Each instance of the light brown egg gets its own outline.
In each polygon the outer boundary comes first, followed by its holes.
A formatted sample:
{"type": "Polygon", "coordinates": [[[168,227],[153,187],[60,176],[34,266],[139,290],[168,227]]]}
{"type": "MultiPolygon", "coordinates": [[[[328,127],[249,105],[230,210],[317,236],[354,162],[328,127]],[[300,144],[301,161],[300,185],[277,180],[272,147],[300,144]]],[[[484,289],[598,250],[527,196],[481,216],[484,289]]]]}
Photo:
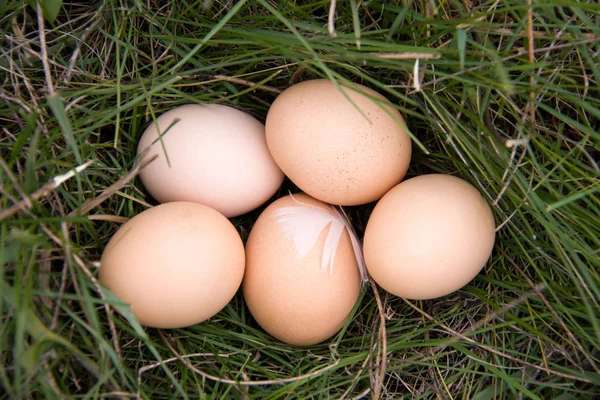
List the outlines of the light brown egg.
{"type": "Polygon", "coordinates": [[[99,274],[100,281],[115,293],[120,300],[131,305],[131,310],[142,325],[160,328],[180,328],[201,322],[216,314],[227,305],[239,288],[244,274],[245,258],[242,240],[230,221],[216,211],[204,205],[188,202],[170,202],[146,210],[125,223],[110,240],[102,256],[99,274]]]}
{"type": "Polygon", "coordinates": [[[358,242],[354,236],[354,245],[348,230],[333,212],[332,208],[304,194],[296,194],[278,199],[266,208],[253,227],[246,245],[246,270],[242,286],[244,296],[250,312],[263,329],[273,336],[289,344],[305,346],[322,342],[338,332],[346,322],[360,292],[361,278],[354,247],[358,242]]]}
{"type": "Polygon", "coordinates": [[[284,175],[272,158],[266,144],[264,125],[249,114],[224,105],[206,105],[190,104],[174,108],[158,117],[156,123],[151,123],[144,132],[138,145],[138,154],[152,144],[151,150],[147,155],[148,159],[155,154],[160,156],[141,171],[140,178],[144,186],[155,199],[162,203],[174,201],[192,201],[207,205],[228,217],[240,215],[259,207],[275,193],[283,181],[284,175]],[[162,142],[158,133],[162,132],[162,142]]]}
{"type": "Polygon", "coordinates": [[[267,143],[275,161],[287,176],[302,190],[313,197],[326,203],[349,206],[363,204],[377,200],[403,179],[411,159],[411,139],[405,130],[402,117],[397,110],[385,104],[387,100],[380,94],[359,84],[354,85],[365,94],[347,87],[340,90],[330,80],[311,80],[294,85],[279,95],[270,108],[265,123],[267,143]]]}
{"type": "Polygon", "coordinates": [[[392,189],[379,201],[368,220],[364,240],[364,255],[367,268],[373,279],[385,290],[397,296],[412,299],[430,299],[444,296],[459,289],[471,281],[484,266],[491,254],[495,239],[495,223],[491,208],[476,188],[462,179],[448,175],[432,174],[408,179],[392,189]]]}

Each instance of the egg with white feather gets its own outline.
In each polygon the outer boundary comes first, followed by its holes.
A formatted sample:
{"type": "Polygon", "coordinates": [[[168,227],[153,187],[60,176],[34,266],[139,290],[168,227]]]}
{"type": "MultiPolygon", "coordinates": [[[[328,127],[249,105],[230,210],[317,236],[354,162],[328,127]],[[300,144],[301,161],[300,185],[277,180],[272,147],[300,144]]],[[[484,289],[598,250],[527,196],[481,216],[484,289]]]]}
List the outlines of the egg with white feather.
{"type": "Polygon", "coordinates": [[[246,269],[242,285],[244,298],[253,317],[264,330],[276,338],[289,344],[304,346],[319,343],[329,338],[341,329],[347,321],[360,293],[362,281],[367,277],[359,241],[341,209],[321,202],[303,194],[295,194],[280,198],[268,206],[258,218],[251,231],[246,246],[246,269]]]}

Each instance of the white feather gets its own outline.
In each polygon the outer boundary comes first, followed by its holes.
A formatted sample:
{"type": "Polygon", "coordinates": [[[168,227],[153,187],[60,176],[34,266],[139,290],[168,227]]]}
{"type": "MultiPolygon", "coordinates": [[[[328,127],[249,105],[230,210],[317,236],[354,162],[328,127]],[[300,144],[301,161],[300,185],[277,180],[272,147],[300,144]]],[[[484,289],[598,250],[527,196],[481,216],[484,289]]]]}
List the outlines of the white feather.
{"type": "Polygon", "coordinates": [[[362,281],[364,283],[368,281],[368,276],[362,248],[361,244],[356,233],[343,209],[340,207],[333,207],[334,212],[335,212],[340,220],[342,220],[349,234],[358,266],[362,281]]]}
{"type": "Polygon", "coordinates": [[[337,252],[344,230],[346,230],[350,236],[355,256],[363,282],[367,281],[367,277],[361,245],[355,232],[341,208],[323,204],[323,207],[317,206],[300,201],[291,196],[297,205],[282,207],[275,212],[275,216],[285,236],[292,241],[297,261],[306,256],[315,245],[323,229],[329,226],[329,230],[325,240],[321,264],[321,269],[332,274],[337,252]]]}
{"type": "Polygon", "coordinates": [[[333,221],[333,217],[324,210],[315,208],[302,206],[288,206],[283,207],[276,211],[275,215],[285,235],[291,240],[298,260],[307,255],[314,246],[319,236],[325,227],[333,221]]]}
{"type": "Polygon", "coordinates": [[[331,224],[324,245],[321,268],[327,267],[330,274],[332,273],[338,246],[345,228],[344,224],[337,221],[331,224]]]}

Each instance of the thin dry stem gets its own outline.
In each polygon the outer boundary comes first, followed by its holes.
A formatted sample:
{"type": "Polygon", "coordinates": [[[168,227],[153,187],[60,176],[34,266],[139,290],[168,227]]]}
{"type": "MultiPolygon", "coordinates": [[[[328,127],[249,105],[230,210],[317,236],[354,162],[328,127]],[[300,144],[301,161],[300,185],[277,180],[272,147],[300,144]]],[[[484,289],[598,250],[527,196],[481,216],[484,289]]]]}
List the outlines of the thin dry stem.
{"type": "Polygon", "coordinates": [[[190,77],[205,78],[211,79],[201,83],[203,84],[214,83],[214,82],[225,81],[238,84],[245,86],[250,87],[256,90],[260,90],[272,93],[279,94],[281,93],[281,90],[274,87],[273,86],[258,84],[254,82],[239,78],[220,74],[197,74],[195,75],[190,75],[190,77]]]}
{"type": "Polygon", "coordinates": [[[64,263],[62,271],[61,276],[59,291],[54,307],[53,316],[50,328],[55,331],[58,325],[58,320],[61,309],[62,302],[66,288],[67,276],[68,268],[66,263],[64,263]]]}
{"type": "Polygon", "coordinates": [[[247,94],[247,95],[250,99],[258,104],[260,104],[268,109],[271,105],[272,104],[268,102],[264,100],[263,100],[256,96],[251,94],[247,94]]]}
{"type": "MultiPolygon", "coordinates": [[[[197,353],[182,355],[178,357],[174,357],[144,366],[139,369],[137,375],[138,387],[142,387],[142,377],[144,373],[148,371],[169,363],[183,359],[193,358],[200,357],[212,357],[227,358],[233,355],[239,354],[241,352],[233,352],[229,353],[220,354],[208,353],[197,353]]],[[[137,398],[141,398],[139,392],[136,396],[137,398]]]]}
{"type": "Polygon", "coordinates": [[[340,359],[336,357],[335,361],[327,366],[309,373],[301,375],[295,377],[269,380],[258,380],[254,381],[246,380],[234,380],[217,377],[199,369],[194,366],[181,355],[177,352],[161,330],[159,331],[162,338],[169,349],[187,368],[206,379],[226,384],[244,386],[279,385],[292,382],[296,382],[317,376],[327,371],[335,368],[339,364],[340,359]]]}
{"type": "MultiPolygon", "coordinates": [[[[1,211],[0,212],[0,222],[16,214],[21,210],[32,208],[34,202],[48,195],[69,179],[70,179],[90,166],[94,162],[91,160],[64,174],[52,178],[49,182],[38,189],[29,196],[25,195],[22,191],[20,194],[23,198],[9,207],[1,211]]],[[[0,157],[0,163],[6,171],[9,171],[8,167],[0,157]]],[[[13,174],[9,174],[10,177],[13,174]]]]}
{"type": "MultiPolygon", "coordinates": [[[[515,166],[509,176],[502,188],[492,203],[493,206],[497,206],[504,194],[508,189],[516,174],[526,154],[526,150],[524,148],[519,158],[515,164],[515,166]]],[[[516,154],[516,149],[513,149],[514,153],[512,154],[516,154]]],[[[512,161],[512,156],[511,159],[512,161]]]]}
{"type": "MultiPolygon", "coordinates": [[[[554,30],[550,33],[543,31],[535,31],[531,28],[526,30],[518,30],[507,28],[494,28],[489,30],[489,32],[521,36],[528,36],[530,35],[536,38],[556,39],[556,34],[560,31],[554,30]]],[[[566,33],[560,36],[563,40],[571,39],[575,39],[583,37],[590,39],[596,38],[596,35],[593,33],[581,33],[576,36],[566,33]]]]}
{"type": "Polygon", "coordinates": [[[140,154],[140,158],[129,172],[103,191],[102,191],[100,195],[92,199],[89,199],[85,201],[79,210],[75,210],[70,213],[69,216],[82,216],[88,213],[99,205],[127,184],[137,176],[141,170],[158,157],[158,155],[156,154],[147,159],[144,156],[149,152],[150,146],[140,154]]]}
{"type": "Polygon", "coordinates": [[[72,399],[73,397],[68,395],[61,390],[51,369],[49,366],[49,362],[47,359],[43,361],[44,368],[48,371],[46,373],[47,381],[50,386],[55,393],[56,397],[61,399],[68,400],[72,399]]]}
{"type": "MultiPolygon", "coordinates": [[[[600,42],[600,37],[593,37],[588,39],[582,40],[576,42],[560,44],[553,44],[553,45],[541,48],[537,48],[533,50],[533,54],[566,48],[572,48],[581,45],[585,45],[600,42]]],[[[483,63],[481,64],[449,75],[434,79],[422,84],[422,88],[434,85],[443,81],[449,80],[462,75],[489,67],[488,64],[483,63]]],[[[520,49],[515,54],[503,58],[502,61],[508,61],[522,56],[528,54],[528,50],[520,49]]],[[[392,88],[396,87],[396,85],[388,85],[388,87],[392,88]]],[[[415,94],[415,90],[408,93],[411,94],[415,94]]]]}
{"type": "Polygon", "coordinates": [[[372,350],[372,346],[369,352],[369,354],[365,359],[362,364],[358,372],[354,374],[354,378],[352,382],[348,388],[339,398],[339,400],[344,400],[348,398],[348,394],[353,390],[355,386],[363,372],[366,366],[369,362],[372,356],[373,351],[372,350]]]}
{"type": "MultiPolygon", "coordinates": [[[[25,193],[21,187],[18,181],[11,170],[2,157],[0,157],[0,166],[6,173],[8,178],[19,195],[21,196],[22,200],[14,203],[15,205],[22,204],[26,207],[31,207],[32,203],[28,196],[25,193]]],[[[9,214],[8,210],[9,210],[13,207],[9,207],[9,208],[3,211],[0,215],[2,215],[5,213],[9,214]]],[[[13,214],[17,212],[20,208],[17,206],[13,214]]],[[[1,222],[4,218],[8,218],[11,214],[3,218],[0,218],[1,222]]]]}
{"type": "MultiPolygon", "coordinates": [[[[534,44],[533,23],[532,2],[531,0],[527,0],[528,7],[527,10],[527,19],[528,41],[528,51],[529,63],[533,65],[535,63],[534,50],[535,52],[534,44]]],[[[535,98],[535,93],[534,89],[535,83],[535,78],[533,74],[530,74],[529,78],[530,86],[530,90],[529,94],[531,99],[528,105],[530,120],[531,128],[535,127],[535,106],[534,102],[535,98]]]]}
{"type": "Polygon", "coordinates": [[[414,88],[417,92],[421,91],[421,80],[420,76],[419,59],[417,59],[414,64],[413,73],[413,82],[414,88]]]}
{"type": "MultiPolygon", "coordinates": [[[[520,304],[530,297],[535,296],[545,288],[545,285],[539,283],[532,291],[528,292],[508,303],[500,309],[490,314],[485,318],[476,323],[470,328],[461,333],[456,331],[444,324],[439,325],[442,329],[453,336],[441,345],[434,347],[433,354],[437,353],[446,347],[461,340],[468,342],[489,352],[512,361],[550,374],[577,381],[589,383],[593,383],[590,379],[560,372],[522,360],[494,348],[478,342],[467,336],[469,334],[484,326],[484,325],[520,304]]],[[[435,321],[434,317],[415,305],[409,299],[403,299],[409,306],[421,314],[430,321],[435,321]]],[[[426,358],[422,353],[414,357],[410,357],[402,360],[402,364],[426,358]]]]}
{"type": "Polygon", "coordinates": [[[335,22],[336,4],[336,0],[331,0],[330,2],[330,6],[328,16],[328,31],[329,33],[332,38],[337,36],[335,29],[335,22]]]}
{"type": "MultiPolygon", "coordinates": [[[[124,198],[128,199],[141,205],[147,208],[151,208],[154,206],[153,205],[132,195],[123,192],[119,190],[119,191],[115,192],[114,194],[124,198]]],[[[139,191],[136,186],[132,186],[133,190],[137,192],[139,191]]],[[[129,186],[131,185],[127,185],[125,186],[129,186]]]]}
{"type": "Polygon", "coordinates": [[[73,254],[73,257],[79,267],[87,276],[93,284],[101,299],[103,300],[105,312],[106,312],[110,331],[112,336],[113,346],[117,355],[120,360],[121,357],[121,350],[119,342],[119,338],[113,318],[114,314],[107,301],[107,299],[98,281],[90,270],[85,263],[82,258],[75,254],[73,254]]]}
{"type": "Polygon", "coordinates": [[[129,219],[130,218],[113,215],[105,214],[92,214],[94,215],[89,215],[86,217],[90,220],[106,221],[115,223],[122,224],[128,221],[129,219]]]}
{"type": "Polygon", "coordinates": [[[129,398],[139,398],[139,395],[137,394],[119,391],[114,391],[110,392],[104,393],[100,395],[100,399],[104,399],[114,397],[118,399],[129,398]]]}
{"type": "Polygon", "coordinates": [[[300,78],[300,76],[308,69],[304,66],[300,65],[294,72],[291,76],[290,79],[290,85],[292,85],[296,83],[300,78]]]}
{"type": "Polygon", "coordinates": [[[100,22],[100,19],[96,19],[92,24],[85,29],[81,37],[78,42],[76,47],[71,56],[67,69],[64,74],[63,78],[63,82],[68,85],[73,70],[76,62],[78,58],[82,47],[90,33],[93,32],[96,27],[100,22]]]}
{"type": "Polygon", "coordinates": [[[37,1],[37,14],[39,34],[40,43],[41,51],[40,56],[43,66],[46,82],[48,93],[52,98],[55,94],[47,52],[46,37],[43,12],[40,1],[37,1]]]}
{"type": "Polygon", "coordinates": [[[442,57],[438,54],[421,53],[409,52],[387,53],[377,52],[369,53],[369,55],[384,59],[399,60],[436,60],[442,57]]]}
{"type": "MultiPolygon", "coordinates": [[[[32,113],[32,109],[22,100],[15,97],[9,95],[4,89],[0,87],[0,98],[4,99],[5,101],[9,103],[13,103],[17,104],[22,108],[28,113],[32,113]]],[[[2,129],[8,134],[11,134],[6,131],[6,127],[2,129]]]]}
{"type": "MultiPolygon", "coordinates": [[[[113,341],[113,345],[117,354],[120,356],[120,348],[117,331],[113,319],[113,312],[109,305],[105,296],[97,280],[86,265],[82,258],[76,254],[72,253],[71,256],[81,270],[86,274],[93,284],[100,297],[104,302],[104,308],[108,318],[107,318],[113,341]]],[[[40,222],[38,225],[47,237],[64,250],[65,249],[65,245],[62,239],[55,235],[44,223],[40,222]]],[[[27,209],[23,211],[34,219],[35,215],[29,210],[27,209]]]]}
{"type": "Polygon", "coordinates": [[[575,335],[569,330],[556,310],[552,306],[543,294],[519,266],[506,253],[502,252],[503,255],[517,271],[528,283],[536,293],[561,327],[565,333],[573,343],[577,349],[581,352],[595,372],[600,376],[600,370],[592,357],[583,347],[575,335]]]}
{"type": "Polygon", "coordinates": [[[373,291],[376,300],[380,322],[379,332],[380,340],[380,347],[381,359],[377,377],[375,381],[374,387],[372,387],[372,399],[375,400],[379,399],[387,367],[387,338],[385,316],[381,299],[377,286],[371,277],[369,277],[369,282],[373,291]]]}
{"type": "Polygon", "coordinates": [[[369,387],[362,392],[360,393],[356,396],[351,399],[354,400],[361,400],[367,397],[371,391],[371,390],[369,387]]]}

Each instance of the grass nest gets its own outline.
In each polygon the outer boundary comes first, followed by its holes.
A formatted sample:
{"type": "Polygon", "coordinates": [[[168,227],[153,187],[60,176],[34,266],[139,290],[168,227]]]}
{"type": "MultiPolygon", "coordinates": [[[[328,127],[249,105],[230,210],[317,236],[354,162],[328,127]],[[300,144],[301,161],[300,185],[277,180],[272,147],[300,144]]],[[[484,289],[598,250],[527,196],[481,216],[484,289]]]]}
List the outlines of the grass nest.
{"type": "MultiPolygon", "coordinates": [[[[0,398],[238,398],[243,399],[318,398],[579,399],[600,397],[600,133],[600,6],[594,1],[372,1],[214,1],[102,0],[90,2],[41,0],[0,2],[0,310],[0,398]],[[138,181],[135,150],[140,134],[153,117],[184,102],[221,103],[244,109],[263,121],[275,96],[295,82],[323,77],[357,82],[381,92],[397,106],[417,140],[408,176],[434,172],[453,174],[473,183],[490,202],[498,225],[495,251],[481,274],[462,290],[438,300],[412,301],[400,299],[367,285],[347,327],[327,342],[307,348],[290,347],[265,334],[252,319],[239,293],[223,311],[207,322],[177,330],[140,329],[97,283],[97,266],[105,244],[123,222],[154,204],[138,181]]],[[[360,236],[363,232],[372,204],[346,210],[360,236]]],[[[244,240],[261,209],[233,220],[244,240]]],[[[279,194],[292,188],[288,181],[279,194]]]]}

